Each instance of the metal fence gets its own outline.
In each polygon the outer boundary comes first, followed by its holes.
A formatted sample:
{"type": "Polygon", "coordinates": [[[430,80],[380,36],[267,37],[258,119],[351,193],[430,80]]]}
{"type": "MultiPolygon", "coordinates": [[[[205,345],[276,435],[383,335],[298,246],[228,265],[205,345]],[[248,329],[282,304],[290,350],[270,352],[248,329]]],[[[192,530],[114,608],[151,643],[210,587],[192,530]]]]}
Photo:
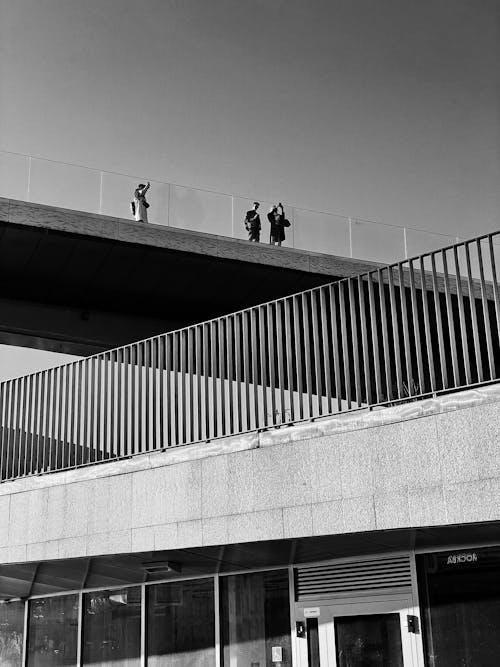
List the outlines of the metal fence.
{"type": "Polygon", "coordinates": [[[497,275],[500,233],[494,233],[366,273],[68,364],[0,384],[1,445],[0,450],[0,480],[4,480],[111,460],[230,435],[274,427],[374,405],[388,405],[436,393],[498,380],[500,373],[500,302],[497,275]]]}

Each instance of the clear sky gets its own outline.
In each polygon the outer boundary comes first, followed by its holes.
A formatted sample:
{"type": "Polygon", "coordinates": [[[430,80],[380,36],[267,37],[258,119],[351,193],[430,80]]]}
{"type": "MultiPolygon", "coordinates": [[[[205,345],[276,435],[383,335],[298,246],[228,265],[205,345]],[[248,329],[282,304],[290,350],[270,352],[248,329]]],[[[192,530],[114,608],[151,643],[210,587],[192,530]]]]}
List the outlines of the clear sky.
{"type": "Polygon", "coordinates": [[[281,199],[299,206],[462,236],[499,227],[500,187],[499,0],[109,0],[0,0],[0,148],[110,170],[269,200],[281,199]]]}

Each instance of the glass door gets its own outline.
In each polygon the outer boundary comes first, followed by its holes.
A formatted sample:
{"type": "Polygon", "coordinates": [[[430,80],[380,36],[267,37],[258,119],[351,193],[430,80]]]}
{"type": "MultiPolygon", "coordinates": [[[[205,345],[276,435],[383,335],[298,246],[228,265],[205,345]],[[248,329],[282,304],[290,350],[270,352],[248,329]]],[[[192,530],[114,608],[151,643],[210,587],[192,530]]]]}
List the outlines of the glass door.
{"type": "Polygon", "coordinates": [[[352,598],[344,602],[334,603],[324,602],[315,607],[297,607],[297,620],[302,619],[304,634],[302,638],[298,637],[297,651],[300,667],[419,667],[423,664],[421,660],[421,645],[418,621],[412,622],[414,618],[411,598],[406,597],[390,596],[389,598],[369,599],[352,598]]]}

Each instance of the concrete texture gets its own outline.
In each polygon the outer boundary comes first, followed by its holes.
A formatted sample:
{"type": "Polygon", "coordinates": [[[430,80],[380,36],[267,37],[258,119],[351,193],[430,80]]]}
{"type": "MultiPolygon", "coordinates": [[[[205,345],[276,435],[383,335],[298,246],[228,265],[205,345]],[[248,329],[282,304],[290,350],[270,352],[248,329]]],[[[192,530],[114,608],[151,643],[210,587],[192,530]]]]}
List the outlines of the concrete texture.
{"type": "Polygon", "coordinates": [[[286,538],[500,520],[500,384],[380,410],[360,412],[291,427],[136,457],[128,460],[0,484],[0,563],[16,562],[224,544],[286,538]]]}
{"type": "Polygon", "coordinates": [[[106,238],[124,242],[170,249],[189,253],[210,255],[216,257],[285,268],[318,274],[341,276],[352,276],[379,267],[379,263],[283,247],[277,248],[264,244],[252,244],[243,240],[152,224],[146,225],[119,218],[65,209],[28,202],[0,198],[0,220],[20,225],[42,227],[47,229],[106,238]]]}

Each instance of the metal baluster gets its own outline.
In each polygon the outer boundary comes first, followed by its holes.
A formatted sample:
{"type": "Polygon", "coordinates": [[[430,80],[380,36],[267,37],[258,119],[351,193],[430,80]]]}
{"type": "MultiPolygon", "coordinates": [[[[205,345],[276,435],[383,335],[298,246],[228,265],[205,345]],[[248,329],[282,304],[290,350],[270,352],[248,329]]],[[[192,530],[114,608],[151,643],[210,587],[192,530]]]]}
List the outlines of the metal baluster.
{"type": "Polygon", "coordinates": [[[435,257],[436,253],[431,253],[431,268],[432,276],[433,294],[437,327],[440,362],[442,382],[442,389],[446,389],[449,385],[448,381],[448,377],[446,357],[444,342],[441,308],[440,294],[438,286],[437,276],[435,262],[435,257]]]}
{"type": "Polygon", "coordinates": [[[358,329],[356,313],[356,305],[354,288],[355,284],[355,278],[347,278],[348,289],[350,310],[351,330],[355,382],[355,388],[356,402],[358,407],[361,405],[362,401],[360,374],[360,366],[358,340],[358,329]]]}
{"type": "Polygon", "coordinates": [[[313,338],[313,345],[312,352],[314,363],[315,384],[317,397],[318,416],[323,415],[323,403],[322,399],[323,395],[322,378],[321,360],[319,338],[319,331],[317,307],[317,290],[310,290],[311,315],[313,338]]]}
{"type": "Polygon", "coordinates": [[[188,392],[189,396],[188,402],[189,420],[189,431],[188,438],[190,442],[194,442],[196,439],[194,428],[194,386],[195,364],[195,331],[191,326],[187,331],[187,351],[188,353],[187,368],[188,392]]]}
{"type": "Polygon", "coordinates": [[[179,411],[179,379],[178,374],[179,362],[178,358],[179,354],[179,336],[178,332],[172,332],[172,363],[173,391],[173,416],[172,416],[174,431],[173,443],[175,447],[180,444],[179,411]]]}
{"type": "Polygon", "coordinates": [[[219,318],[218,323],[219,355],[218,364],[219,362],[221,396],[221,435],[224,436],[228,433],[226,421],[226,408],[227,400],[226,393],[227,389],[226,376],[226,356],[225,352],[226,346],[226,335],[225,326],[227,322],[225,318],[219,318]]]}
{"type": "Polygon", "coordinates": [[[213,403],[212,411],[213,417],[213,436],[216,437],[219,435],[218,422],[218,374],[217,361],[218,357],[217,352],[217,322],[213,321],[210,326],[211,339],[210,342],[210,351],[212,375],[212,381],[211,385],[212,389],[213,403]]]}
{"type": "Polygon", "coordinates": [[[210,325],[206,322],[203,326],[203,349],[204,371],[205,418],[205,440],[208,441],[211,439],[210,434],[210,408],[211,410],[210,401],[209,384],[210,372],[210,360],[209,353],[210,349],[209,330],[210,325]]]}
{"type": "Polygon", "coordinates": [[[233,350],[234,316],[228,316],[226,319],[227,343],[227,364],[229,384],[228,391],[229,415],[229,434],[234,434],[234,396],[233,392],[234,386],[233,375],[234,371],[233,360],[233,350]]]}
{"type": "MultiPolygon", "coordinates": [[[[488,237],[488,242],[490,258],[492,270],[492,281],[494,297],[496,317],[497,333],[498,339],[500,339],[500,296],[498,283],[497,278],[496,261],[494,252],[493,235],[490,234],[488,237]]],[[[500,235],[496,235],[500,240],[500,235]]]]}
{"type": "Polygon", "coordinates": [[[476,240],[478,256],[480,281],[481,293],[483,316],[485,328],[489,370],[490,378],[495,379],[495,367],[492,338],[491,326],[489,312],[489,306],[487,297],[482,254],[481,241],[476,240]]]}
{"type": "Polygon", "coordinates": [[[292,296],[293,302],[294,337],[294,345],[296,364],[296,378],[298,402],[299,416],[300,420],[304,419],[303,392],[303,379],[302,356],[300,313],[301,301],[299,296],[292,296]]]}
{"type": "Polygon", "coordinates": [[[366,404],[371,405],[372,401],[371,379],[368,343],[367,316],[367,309],[364,291],[364,283],[363,281],[364,275],[360,275],[358,278],[358,284],[359,304],[361,327],[362,354],[363,358],[363,369],[366,404]]]}
{"type": "Polygon", "coordinates": [[[278,381],[280,410],[280,423],[286,423],[285,391],[284,364],[283,348],[286,343],[283,338],[282,313],[282,301],[276,301],[275,304],[276,326],[276,345],[278,368],[278,381]]]}
{"type": "MultiPolygon", "coordinates": [[[[166,402],[167,412],[166,427],[167,441],[166,443],[168,447],[172,446],[172,426],[173,422],[172,417],[171,395],[172,391],[171,382],[172,370],[172,346],[173,338],[171,334],[167,334],[164,339],[165,353],[166,383],[166,402]]],[[[198,393],[200,391],[198,382],[198,393]]]]}
{"type": "MultiPolygon", "coordinates": [[[[32,424],[34,391],[33,390],[33,380],[34,376],[32,374],[27,377],[27,385],[26,389],[27,393],[26,423],[25,446],[25,453],[24,476],[28,475],[31,473],[33,466],[33,451],[32,447],[33,435],[33,428],[32,424]]],[[[0,417],[3,423],[1,401],[0,403],[0,417]]],[[[3,441],[1,446],[3,449],[3,441]]],[[[1,469],[1,461],[0,463],[0,471],[1,469]]]]}
{"type": "Polygon", "coordinates": [[[421,343],[420,326],[418,310],[418,306],[416,290],[413,260],[409,260],[409,265],[410,288],[412,309],[413,329],[417,364],[418,386],[418,393],[422,394],[426,392],[423,365],[421,343]]]}
{"type": "Polygon", "coordinates": [[[462,282],[457,248],[456,244],[453,248],[454,264],[455,265],[457,297],[459,316],[462,352],[465,372],[466,383],[471,385],[472,381],[467,334],[465,316],[462,288],[462,282]]]}
{"type": "Polygon", "coordinates": [[[339,317],[338,312],[338,301],[336,291],[336,285],[328,285],[330,304],[331,319],[332,333],[332,346],[334,366],[334,370],[335,390],[337,402],[337,411],[342,412],[342,381],[340,367],[340,350],[338,332],[338,321],[339,317]]]}
{"type": "Polygon", "coordinates": [[[339,300],[341,325],[342,347],[342,351],[344,375],[345,385],[346,391],[347,409],[350,410],[352,406],[351,385],[350,362],[349,347],[350,343],[347,338],[347,320],[345,298],[345,281],[341,281],[339,284],[339,300]]]}
{"type": "MultiPolygon", "coordinates": [[[[164,417],[165,413],[165,376],[166,372],[165,367],[165,336],[158,336],[156,340],[157,344],[157,353],[159,372],[159,444],[160,448],[164,448],[167,444],[165,436],[165,421],[164,417]]],[[[191,431],[193,435],[193,428],[191,431]]]]}
{"type": "Polygon", "coordinates": [[[451,296],[448,271],[446,251],[441,251],[443,261],[444,283],[447,314],[448,325],[450,340],[450,344],[454,382],[454,386],[457,387],[460,385],[460,377],[457,352],[455,331],[451,296]]]}
{"type": "Polygon", "coordinates": [[[74,466],[78,466],[79,460],[83,462],[85,443],[85,432],[83,427],[83,421],[81,415],[82,399],[84,399],[84,394],[83,361],[79,361],[75,366],[75,370],[77,370],[77,380],[76,403],[76,412],[74,417],[76,429],[76,437],[74,459],[74,466]]]}
{"type": "Polygon", "coordinates": [[[401,358],[399,338],[399,326],[394,285],[394,279],[392,267],[388,267],[388,274],[390,298],[391,317],[395,358],[396,377],[397,389],[397,397],[401,398],[403,394],[403,388],[401,362],[401,358]]]}
{"type": "Polygon", "coordinates": [[[414,386],[413,369],[411,355],[411,343],[409,333],[408,314],[406,296],[405,282],[402,262],[398,263],[398,269],[400,296],[401,312],[403,331],[403,343],[406,369],[407,385],[407,390],[408,396],[412,396],[414,393],[414,386]]]}
{"type": "Polygon", "coordinates": [[[257,310],[253,308],[249,311],[250,319],[250,331],[251,349],[252,371],[253,391],[254,415],[254,428],[258,430],[260,426],[259,403],[259,350],[257,342],[257,310]]]}
{"type": "Polygon", "coordinates": [[[267,329],[268,340],[269,375],[271,395],[271,424],[276,425],[276,380],[275,357],[275,338],[274,329],[273,308],[273,304],[267,304],[267,318],[268,330],[267,329]]]}
{"type": "Polygon", "coordinates": [[[202,344],[201,340],[202,336],[202,325],[197,325],[195,329],[196,353],[196,383],[197,405],[197,424],[198,434],[197,438],[200,442],[202,439],[202,426],[203,422],[202,417],[202,364],[203,360],[202,351],[202,344]]]}
{"type": "Polygon", "coordinates": [[[150,339],[143,342],[144,350],[144,371],[145,393],[145,408],[144,412],[145,426],[145,446],[143,451],[150,451],[151,413],[151,368],[150,339]]]}
{"type": "Polygon", "coordinates": [[[473,334],[473,338],[475,357],[475,364],[478,382],[482,382],[484,379],[483,366],[482,362],[480,342],[474,287],[474,283],[472,275],[470,258],[469,243],[464,243],[465,252],[466,266],[469,301],[473,334]]]}
{"type": "Polygon", "coordinates": [[[424,318],[424,329],[425,333],[427,357],[429,369],[430,387],[433,393],[436,389],[436,385],[433,350],[430,325],[429,310],[429,291],[427,288],[427,283],[424,262],[424,256],[420,256],[420,268],[421,282],[422,298],[424,318]]]}
{"type": "Polygon", "coordinates": [[[303,328],[304,332],[304,354],[305,360],[306,382],[307,401],[308,409],[308,418],[313,419],[313,402],[312,379],[311,350],[310,334],[309,313],[308,302],[306,293],[302,293],[303,328]]]}
{"type": "Polygon", "coordinates": [[[385,380],[386,396],[382,396],[382,383],[380,361],[380,353],[377,324],[377,312],[373,295],[373,286],[371,283],[371,273],[368,274],[369,278],[369,288],[371,286],[370,302],[373,349],[375,369],[376,385],[377,402],[391,401],[393,397],[393,381],[391,365],[391,360],[388,323],[386,299],[386,288],[384,278],[384,269],[378,269],[377,274],[379,294],[380,320],[382,332],[382,343],[384,360],[385,380]]]}
{"type": "Polygon", "coordinates": [[[286,361],[287,359],[287,379],[289,399],[290,409],[290,420],[295,422],[295,411],[294,382],[294,375],[293,371],[294,365],[294,355],[295,347],[292,343],[293,340],[291,330],[291,311],[290,298],[284,298],[284,305],[285,329],[286,361]]]}
{"type": "Polygon", "coordinates": [[[181,441],[186,444],[187,441],[187,432],[186,387],[186,373],[187,341],[186,342],[187,334],[185,329],[179,332],[179,343],[180,361],[179,368],[180,390],[180,407],[181,431],[181,441]]]}
{"type": "Polygon", "coordinates": [[[242,397],[241,384],[242,380],[241,369],[241,349],[240,326],[239,316],[240,316],[237,312],[234,316],[235,355],[235,369],[236,391],[236,419],[237,423],[236,428],[236,432],[242,432],[242,397]]]}

